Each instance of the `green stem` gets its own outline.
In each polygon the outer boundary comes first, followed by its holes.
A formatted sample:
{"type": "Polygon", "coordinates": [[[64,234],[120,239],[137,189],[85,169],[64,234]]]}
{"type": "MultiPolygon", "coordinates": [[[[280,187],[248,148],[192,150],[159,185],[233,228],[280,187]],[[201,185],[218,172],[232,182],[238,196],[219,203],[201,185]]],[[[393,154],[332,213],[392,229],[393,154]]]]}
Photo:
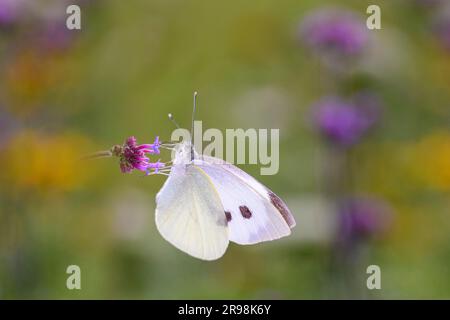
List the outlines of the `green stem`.
{"type": "Polygon", "coordinates": [[[80,160],[87,160],[101,158],[110,157],[113,155],[111,151],[107,150],[108,151],[101,151],[97,152],[81,157],[80,160]]]}

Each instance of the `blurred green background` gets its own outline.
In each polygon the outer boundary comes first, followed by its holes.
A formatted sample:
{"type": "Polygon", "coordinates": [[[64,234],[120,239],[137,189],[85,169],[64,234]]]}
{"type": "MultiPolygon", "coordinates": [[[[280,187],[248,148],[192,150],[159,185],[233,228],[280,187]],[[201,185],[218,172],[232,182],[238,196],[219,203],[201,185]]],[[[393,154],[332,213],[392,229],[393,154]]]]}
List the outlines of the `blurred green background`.
{"type": "MultiPolygon", "coordinates": [[[[17,1],[21,8],[13,8],[11,1],[1,0],[0,5],[0,215],[0,298],[113,299],[205,299],[392,298],[450,298],[450,128],[450,50],[443,46],[434,28],[435,17],[442,12],[437,1],[396,0],[300,1],[206,1],[154,0],[68,1],[81,5],[82,30],[66,31],[65,1],[17,1]],[[295,215],[298,224],[289,238],[252,246],[231,245],[223,258],[213,262],[199,261],[179,251],[162,239],[154,225],[155,196],[165,180],[164,176],[143,177],[141,173],[121,174],[117,159],[79,160],[80,156],[121,143],[132,134],[142,143],[151,143],[156,135],[167,141],[174,127],[166,118],[170,111],[182,126],[190,127],[192,91],[199,90],[199,117],[207,128],[280,128],[280,172],[273,176],[259,176],[259,165],[240,166],[282,197],[295,215]],[[365,21],[368,4],[379,4],[382,11],[382,30],[367,31],[372,43],[362,59],[345,73],[329,70],[298,36],[299,24],[314,10],[334,6],[353,12],[365,21]],[[354,93],[361,89],[372,91],[382,102],[382,116],[375,130],[353,147],[337,152],[318,134],[311,116],[314,103],[327,95],[354,93]],[[339,219],[335,210],[340,197],[356,195],[377,199],[387,209],[383,229],[363,233],[346,246],[339,245],[339,219]],[[373,264],[381,267],[382,290],[366,289],[366,267],[373,264]],[[66,267],[73,264],[81,266],[81,290],[66,289],[66,267]],[[339,179],[330,178],[327,165],[341,171],[339,179]],[[338,181],[334,194],[327,189],[329,179],[338,181]],[[345,170],[332,164],[342,158],[348,164],[345,170]]],[[[169,160],[168,151],[160,157],[169,160]]]]}

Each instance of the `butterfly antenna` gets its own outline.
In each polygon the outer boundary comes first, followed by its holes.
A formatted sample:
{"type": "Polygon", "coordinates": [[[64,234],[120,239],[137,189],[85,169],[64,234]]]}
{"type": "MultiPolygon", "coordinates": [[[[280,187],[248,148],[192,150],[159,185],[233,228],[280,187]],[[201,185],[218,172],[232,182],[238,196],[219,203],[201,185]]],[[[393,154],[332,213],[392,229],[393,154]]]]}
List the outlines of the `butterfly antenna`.
{"type": "Polygon", "coordinates": [[[194,130],[194,125],[196,109],[197,99],[198,92],[196,90],[193,95],[193,110],[192,115],[191,134],[191,160],[195,159],[194,158],[194,140],[193,136],[194,130]]]}
{"type": "Polygon", "coordinates": [[[179,129],[180,128],[178,124],[175,120],[172,113],[169,113],[168,116],[169,120],[172,121],[172,122],[176,127],[177,128],[179,129]]]}

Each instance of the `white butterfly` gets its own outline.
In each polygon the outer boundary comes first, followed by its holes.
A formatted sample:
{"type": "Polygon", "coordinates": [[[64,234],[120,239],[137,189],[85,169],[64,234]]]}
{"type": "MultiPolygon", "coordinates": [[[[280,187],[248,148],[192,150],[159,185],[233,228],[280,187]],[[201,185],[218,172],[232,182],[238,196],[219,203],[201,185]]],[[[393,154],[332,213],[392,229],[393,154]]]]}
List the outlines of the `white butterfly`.
{"type": "Polygon", "coordinates": [[[277,239],[289,235],[295,224],[295,220],[286,205],[279,197],[248,174],[231,164],[217,158],[200,155],[193,149],[191,142],[182,142],[175,145],[175,155],[168,178],[156,197],[156,225],[163,238],[179,249],[194,257],[205,260],[214,260],[220,258],[225,252],[230,241],[244,245],[277,239]]]}

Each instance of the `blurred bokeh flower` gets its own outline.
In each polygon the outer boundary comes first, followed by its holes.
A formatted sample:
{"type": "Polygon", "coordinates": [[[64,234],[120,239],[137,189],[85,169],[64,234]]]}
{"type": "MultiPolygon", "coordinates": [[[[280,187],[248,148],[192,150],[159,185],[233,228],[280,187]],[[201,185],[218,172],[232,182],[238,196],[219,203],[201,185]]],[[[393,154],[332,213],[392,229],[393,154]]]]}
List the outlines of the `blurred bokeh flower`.
{"type": "Polygon", "coordinates": [[[47,55],[42,55],[30,50],[24,50],[23,52],[19,52],[5,67],[3,78],[4,78],[4,84],[7,90],[7,97],[11,103],[11,108],[14,107],[14,112],[21,114],[26,114],[36,107],[40,106],[39,102],[55,85],[63,83],[66,75],[63,71],[63,67],[64,61],[55,58],[47,55]]]}
{"type": "Polygon", "coordinates": [[[363,136],[376,124],[379,118],[379,108],[378,103],[374,100],[373,96],[367,95],[361,95],[354,99],[348,101],[338,97],[328,97],[321,100],[313,106],[313,110],[315,121],[319,131],[327,140],[340,146],[346,147],[351,146],[360,141],[363,136]]]}
{"type": "Polygon", "coordinates": [[[314,51],[323,54],[334,54],[340,57],[351,56],[351,57],[359,55],[365,50],[368,43],[368,31],[362,19],[353,12],[340,9],[320,9],[308,15],[302,22],[299,28],[300,40],[307,46],[314,51]]]}
{"type": "Polygon", "coordinates": [[[79,184],[87,176],[86,171],[80,169],[81,162],[79,161],[80,155],[89,143],[88,139],[76,134],[65,134],[51,135],[43,134],[32,131],[22,131],[9,140],[8,146],[7,144],[0,154],[0,162],[2,169],[0,175],[8,190],[15,189],[26,189],[35,188],[41,191],[46,190],[67,190],[72,188],[79,184]]]}
{"type": "Polygon", "coordinates": [[[450,4],[448,7],[438,12],[434,18],[433,25],[433,30],[439,42],[443,48],[450,51],[450,4]]]}
{"type": "Polygon", "coordinates": [[[10,25],[16,21],[20,15],[21,12],[20,12],[23,6],[23,0],[0,0],[0,26],[3,26],[10,25]]]}
{"type": "Polygon", "coordinates": [[[42,28],[38,31],[35,37],[36,45],[41,51],[48,52],[60,52],[65,50],[69,48],[73,42],[77,33],[77,30],[68,30],[65,26],[65,20],[59,20],[43,22],[42,28]]]}
{"type": "Polygon", "coordinates": [[[382,235],[388,228],[391,218],[391,211],[388,205],[380,200],[367,197],[352,197],[347,199],[343,200],[339,208],[338,216],[339,226],[339,239],[345,242],[370,238],[382,235]]]}
{"type": "Polygon", "coordinates": [[[450,191],[450,132],[447,130],[437,130],[422,138],[417,142],[405,147],[406,152],[405,157],[406,161],[405,165],[413,175],[415,177],[426,187],[439,191],[450,191]]]}

